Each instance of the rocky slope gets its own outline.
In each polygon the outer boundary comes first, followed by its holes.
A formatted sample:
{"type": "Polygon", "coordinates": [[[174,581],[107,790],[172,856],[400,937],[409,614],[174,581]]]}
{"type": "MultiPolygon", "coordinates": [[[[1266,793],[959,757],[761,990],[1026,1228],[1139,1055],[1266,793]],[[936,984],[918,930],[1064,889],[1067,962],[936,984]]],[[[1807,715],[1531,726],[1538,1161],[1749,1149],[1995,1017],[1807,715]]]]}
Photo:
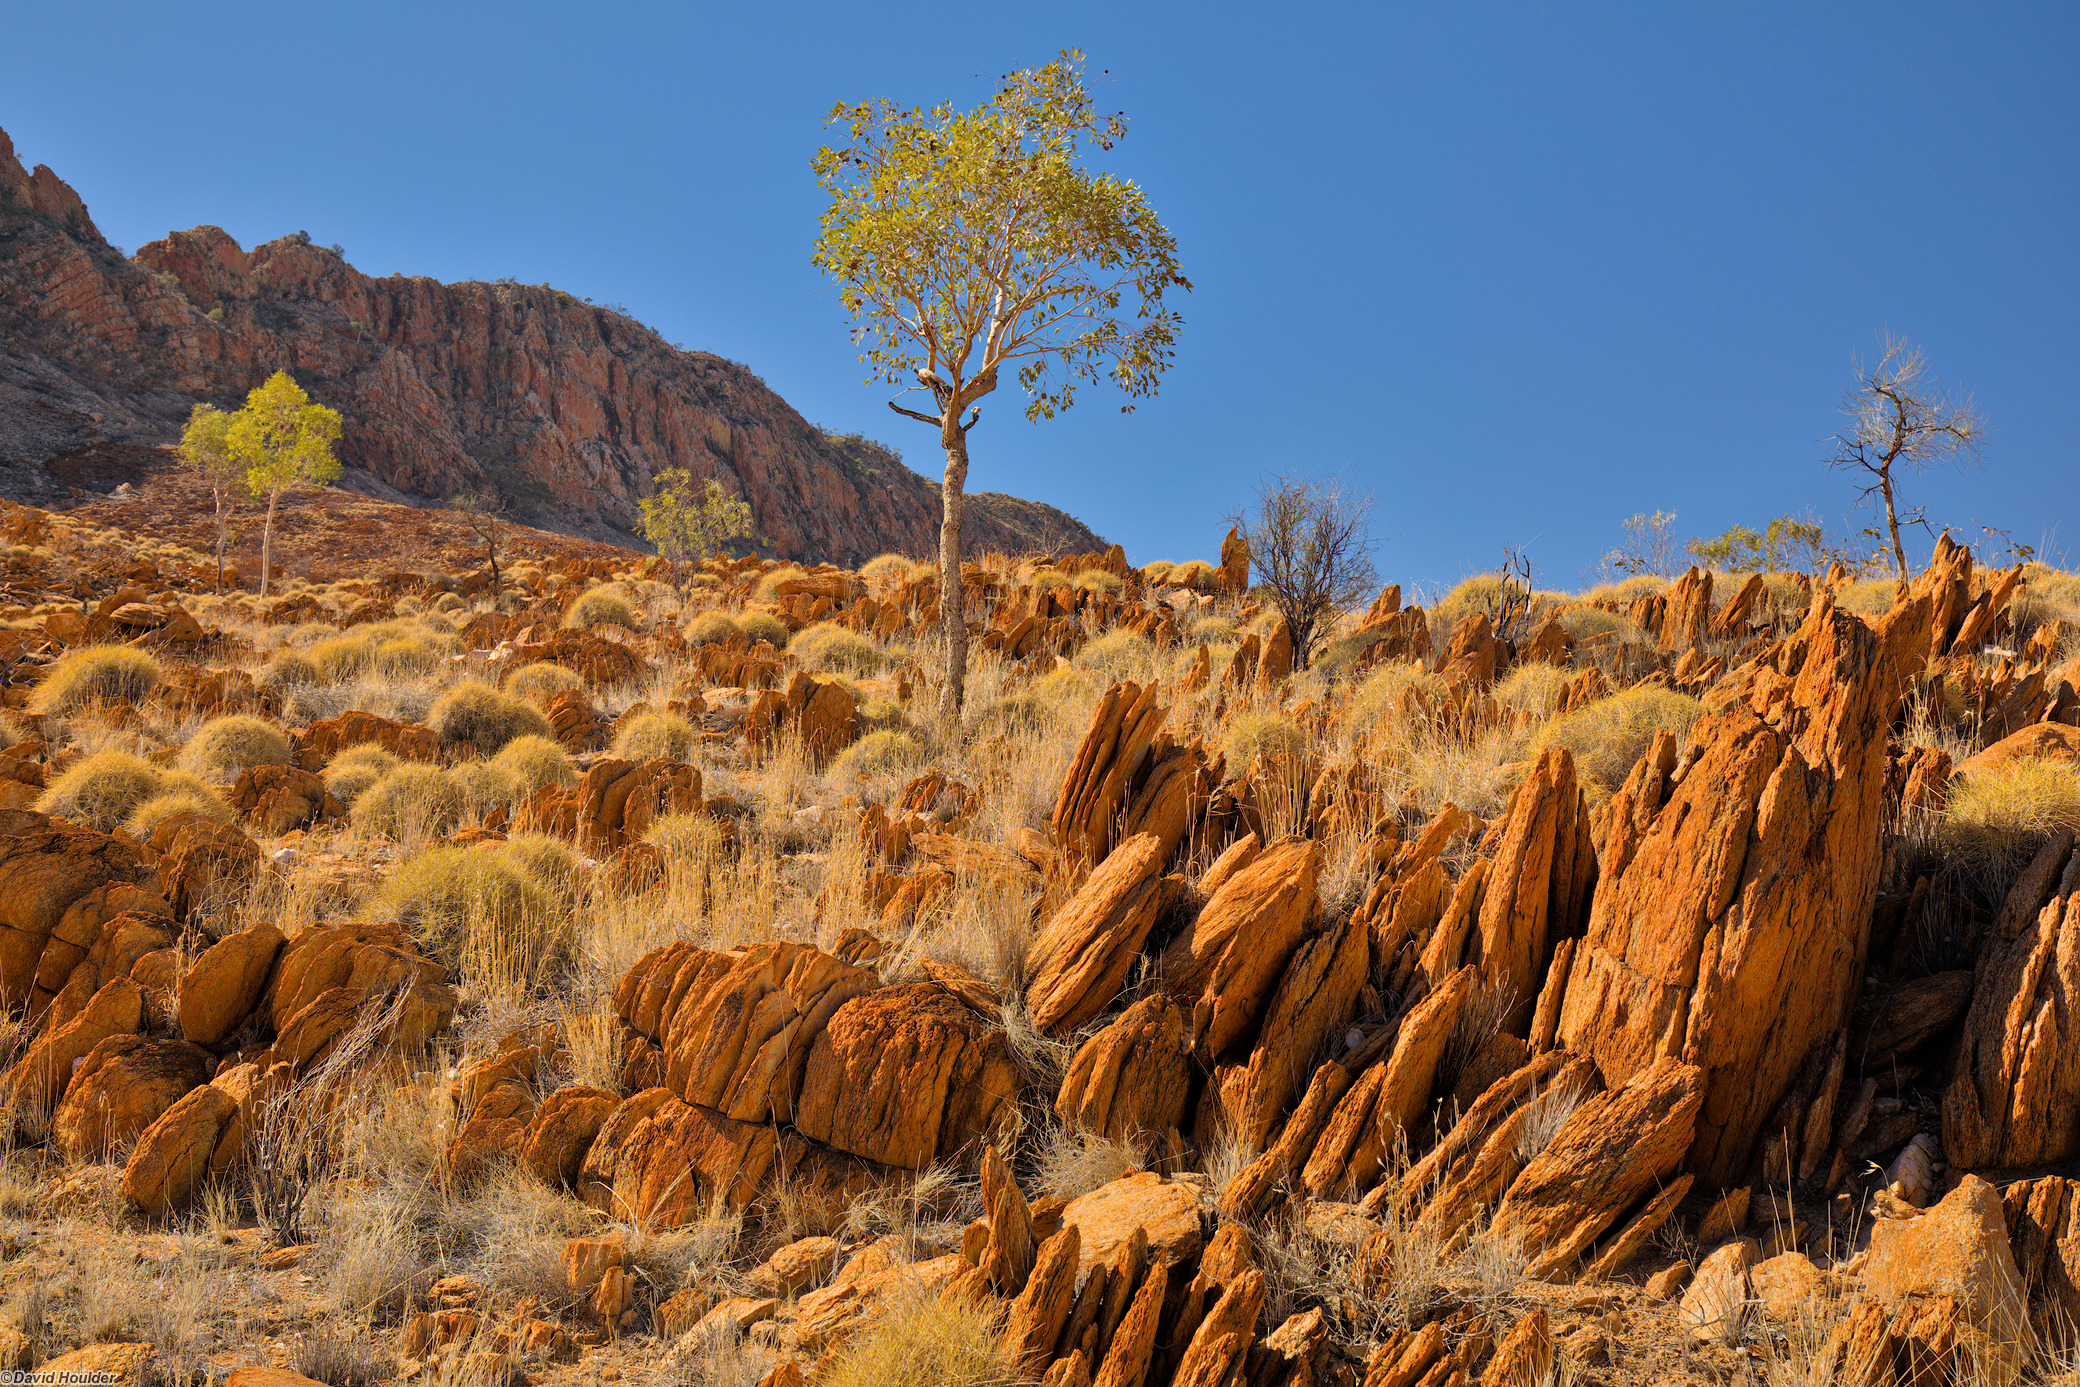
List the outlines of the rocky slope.
{"type": "MultiPolygon", "coordinates": [[[[545,529],[626,544],[653,473],[676,465],[719,478],[749,500],[771,553],[803,561],[855,564],[880,551],[927,554],[937,542],[938,490],[879,444],[823,434],[743,366],[706,353],[677,350],[635,319],[542,285],[441,283],[422,277],[371,278],[300,234],[245,250],[215,226],[174,233],[126,258],[102,237],[77,194],[45,166],[27,173],[0,131],[0,487],[18,499],[46,502],[66,494],[49,473],[52,461],[102,443],[168,443],[196,400],[229,405],[274,369],[288,369],[318,398],[344,412],[347,485],[424,501],[489,487],[508,497],[515,517],[545,529]]],[[[967,540],[974,550],[1086,550],[1103,546],[1083,524],[1053,508],[989,493],[972,499],[967,540]]]]}

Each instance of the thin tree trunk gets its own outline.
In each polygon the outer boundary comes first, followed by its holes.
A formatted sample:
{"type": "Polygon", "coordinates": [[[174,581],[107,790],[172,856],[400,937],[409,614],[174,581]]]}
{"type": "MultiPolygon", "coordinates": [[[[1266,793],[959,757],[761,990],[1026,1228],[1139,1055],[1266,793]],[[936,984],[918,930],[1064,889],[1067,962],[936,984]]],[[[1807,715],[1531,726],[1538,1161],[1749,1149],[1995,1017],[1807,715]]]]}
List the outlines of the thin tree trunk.
{"type": "Polygon", "coordinates": [[[1898,521],[1889,468],[1879,473],[1898,580],[1902,583],[1908,582],[1909,575],[1898,521]]]}
{"type": "Polygon", "coordinates": [[[943,512],[940,546],[940,606],[946,644],[946,671],[939,712],[942,721],[950,728],[957,725],[963,700],[967,643],[964,594],[961,567],[961,528],[965,483],[969,460],[956,406],[950,409],[942,426],[942,441],[947,458],[942,490],[943,512]]]}
{"type": "Polygon", "coordinates": [[[213,492],[216,510],[216,592],[221,595],[224,587],[225,555],[227,544],[227,523],[224,490],[216,487],[213,492]]]}
{"type": "Polygon", "coordinates": [[[262,563],[261,585],[259,595],[263,599],[267,596],[271,574],[271,552],[272,528],[275,518],[280,491],[277,489],[269,492],[269,504],[263,530],[262,563]]]}

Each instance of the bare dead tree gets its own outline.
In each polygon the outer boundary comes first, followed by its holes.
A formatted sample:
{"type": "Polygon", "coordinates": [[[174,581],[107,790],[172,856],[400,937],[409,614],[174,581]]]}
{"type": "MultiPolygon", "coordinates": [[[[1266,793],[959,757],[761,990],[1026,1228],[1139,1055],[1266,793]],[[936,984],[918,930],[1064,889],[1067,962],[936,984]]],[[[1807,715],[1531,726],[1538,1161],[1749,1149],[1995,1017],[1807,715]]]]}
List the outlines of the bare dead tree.
{"type": "Polygon", "coordinates": [[[1226,519],[1242,533],[1255,568],[1291,630],[1297,666],[1304,669],[1338,613],[1368,597],[1377,580],[1369,557],[1371,496],[1351,496],[1338,481],[1301,479],[1281,472],[1266,480],[1257,490],[1257,506],[1233,511],[1226,519]]]}
{"type": "Polygon", "coordinates": [[[502,585],[499,567],[499,546],[510,526],[506,515],[507,499],[495,492],[465,491],[451,498],[447,505],[461,516],[464,524],[485,544],[491,581],[491,595],[495,604],[502,596],[502,585]]]}
{"type": "Polygon", "coordinates": [[[1836,438],[1836,448],[1828,460],[1830,468],[1860,470],[1869,480],[1859,493],[1864,500],[1881,497],[1885,515],[1885,534],[1877,537],[1888,541],[1899,580],[1910,576],[1901,536],[1902,524],[1928,527],[1925,506],[1902,512],[1897,495],[1898,469],[1919,474],[1953,457],[1963,465],[1978,462],[1978,438],[1986,426],[1970,398],[1954,399],[1924,377],[1925,356],[1907,341],[1886,334],[1882,358],[1871,368],[1858,367],[1856,383],[1845,392],[1840,410],[1851,422],[1836,438]]]}

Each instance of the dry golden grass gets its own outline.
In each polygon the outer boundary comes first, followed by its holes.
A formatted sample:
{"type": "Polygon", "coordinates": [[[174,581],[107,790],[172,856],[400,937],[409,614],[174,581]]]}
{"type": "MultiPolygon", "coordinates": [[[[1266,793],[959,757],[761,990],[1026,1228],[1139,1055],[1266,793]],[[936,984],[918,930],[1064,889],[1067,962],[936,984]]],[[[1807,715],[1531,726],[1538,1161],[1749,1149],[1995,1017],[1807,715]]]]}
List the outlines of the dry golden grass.
{"type": "Polygon", "coordinates": [[[96,706],[123,701],[139,704],[159,683],[163,675],[159,663],[150,653],[125,646],[89,646],[66,653],[50,666],[38,684],[33,701],[34,710],[46,716],[68,716],[96,706]]]}
{"type": "Polygon", "coordinates": [[[1941,833],[1949,855],[1973,859],[2009,852],[2018,837],[2041,835],[2061,829],[2080,830],[2080,767],[2028,758],[2018,758],[1955,780],[1950,787],[1941,833]]]}
{"type": "Polygon", "coordinates": [[[820,1387],[914,1387],[925,1382],[937,1387],[1007,1387],[1019,1378],[1001,1354],[999,1317],[994,1305],[979,1305],[967,1299],[927,1293],[921,1288],[889,1307],[870,1327],[842,1348],[818,1374],[820,1387]]]}
{"type": "Polygon", "coordinates": [[[1680,742],[1704,707],[1697,699],[1666,689],[1636,688],[1605,698],[1547,724],[1533,741],[1536,748],[1561,747],[1572,753],[1577,773],[1592,798],[1599,801],[1617,790],[1659,730],[1674,732],[1680,742]]]}

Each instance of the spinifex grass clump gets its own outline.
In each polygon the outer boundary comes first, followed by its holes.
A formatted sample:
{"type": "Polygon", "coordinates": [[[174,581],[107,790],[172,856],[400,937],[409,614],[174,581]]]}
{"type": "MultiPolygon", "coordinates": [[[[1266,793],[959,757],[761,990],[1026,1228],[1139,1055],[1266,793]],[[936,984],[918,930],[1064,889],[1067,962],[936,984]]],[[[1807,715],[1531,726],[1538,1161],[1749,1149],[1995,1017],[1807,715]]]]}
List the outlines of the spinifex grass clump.
{"type": "Polygon", "coordinates": [[[124,646],[91,646],[66,653],[51,666],[39,684],[34,699],[35,710],[48,716],[67,716],[94,706],[126,701],[135,704],[144,699],[162,680],[160,664],[147,652],[124,646]]]}

